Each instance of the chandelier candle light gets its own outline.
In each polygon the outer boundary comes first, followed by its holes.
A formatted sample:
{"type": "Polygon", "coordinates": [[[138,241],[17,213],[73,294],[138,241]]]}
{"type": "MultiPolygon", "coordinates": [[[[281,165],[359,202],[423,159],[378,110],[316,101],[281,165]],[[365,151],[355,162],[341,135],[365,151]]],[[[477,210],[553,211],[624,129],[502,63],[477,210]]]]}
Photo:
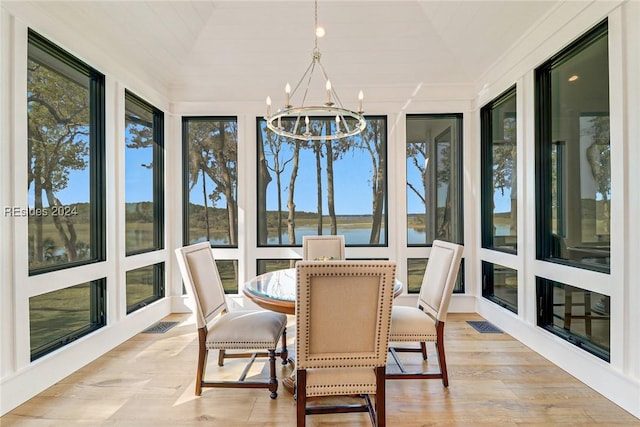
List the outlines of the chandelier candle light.
{"type": "Polygon", "coordinates": [[[294,89],[287,83],[285,87],[285,102],[283,108],[272,114],[272,103],[270,95],[266,98],[267,110],[265,118],[268,128],[278,135],[301,140],[333,140],[351,136],[361,133],[366,127],[366,121],[363,115],[363,91],[359,92],[358,98],[359,102],[359,110],[355,111],[344,108],[320,60],[321,56],[318,46],[318,37],[324,36],[325,29],[318,25],[317,12],[317,0],[315,0],[315,31],[312,61],[294,89]],[[324,89],[326,93],[326,102],[321,105],[305,105],[316,67],[320,70],[324,83],[324,89]],[[335,118],[335,133],[327,129],[326,134],[321,134],[321,129],[313,129],[310,125],[309,116],[318,116],[335,118]],[[295,106],[291,104],[293,98],[305,80],[307,84],[303,92],[300,106],[295,106]],[[283,126],[283,121],[289,119],[294,121],[292,126],[283,126]]]}

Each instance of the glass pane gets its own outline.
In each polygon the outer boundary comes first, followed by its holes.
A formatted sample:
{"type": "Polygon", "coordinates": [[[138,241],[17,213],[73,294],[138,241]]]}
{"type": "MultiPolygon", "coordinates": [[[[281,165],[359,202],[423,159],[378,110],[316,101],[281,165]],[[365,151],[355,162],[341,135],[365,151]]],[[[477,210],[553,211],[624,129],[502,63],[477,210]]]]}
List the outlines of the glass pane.
{"type": "Polygon", "coordinates": [[[164,264],[157,264],[139,268],[126,272],[126,286],[127,312],[129,313],[150,303],[164,296],[164,264]]]}
{"type": "Polygon", "coordinates": [[[156,199],[156,185],[161,185],[162,180],[153,179],[155,173],[162,173],[162,167],[158,171],[155,159],[162,147],[161,141],[155,141],[156,129],[154,129],[155,115],[151,107],[135,99],[127,93],[125,100],[125,235],[126,254],[138,253],[145,250],[157,249],[162,245],[158,240],[157,226],[160,226],[158,214],[162,208],[156,199]]]}
{"type": "Polygon", "coordinates": [[[551,234],[550,256],[580,264],[608,269],[610,265],[610,210],[611,186],[609,113],[608,62],[607,37],[605,33],[553,67],[550,72],[551,86],[551,142],[549,146],[551,161],[551,204],[547,207],[550,211],[551,234]]]}
{"type": "Polygon", "coordinates": [[[218,270],[223,286],[225,293],[230,294],[238,294],[238,260],[225,260],[215,259],[218,270]]]}
{"type": "MultiPolygon", "coordinates": [[[[408,293],[419,293],[421,288],[424,276],[428,262],[428,258],[409,258],[407,261],[407,272],[408,280],[407,287],[408,293]]],[[[464,259],[462,259],[456,282],[454,286],[453,293],[464,293],[464,259]]]]}
{"type": "Polygon", "coordinates": [[[610,297],[573,286],[545,279],[538,278],[538,293],[542,298],[542,309],[540,310],[543,315],[539,320],[539,325],[545,327],[555,334],[607,361],[610,359],[610,297]],[[551,315],[545,315],[548,309],[551,315]]]}
{"type": "Polygon", "coordinates": [[[483,246],[488,247],[517,251],[517,183],[516,156],[517,152],[516,139],[516,93],[514,89],[488,110],[483,116],[482,127],[488,127],[490,131],[490,140],[486,140],[485,133],[488,129],[483,129],[483,149],[488,156],[488,164],[483,165],[482,173],[490,173],[490,177],[482,177],[491,183],[491,187],[486,188],[487,193],[483,195],[483,203],[491,203],[491,207],[487,207],[490,217],[483,217],[483,221],[490,223],[482,230],[490,235],[483,237],[483,246]]]}
{"type": "Polygon", "coordinates": [[[97,256],[92,250],[92,236],[95,231],[92,224],[90,155],[92,148],[90,140],[91,127],[90,112],[91,105],[90,78],[36,46],[30,44],[28,58],[27,104],[28,122],[28,230],[29,264],[30,270],[73,263],[93,259],[97,256]]]}
{"type": "Polygon", "coordinates": [[[461,115],[424,115],[424,116],[407,116],[407,146],[406,150],[407,162],[407,241],[409,245],[429,245],[436,239],[461,243],[463,230],[462,217],[462,188],[461,183],[462,159],[461,115]]]}
{"type": "Polygon", "coordinates": [[[299,260],[295,259],[263,259],[257,261],[258,263],[257,269],[258,275],[265,273],[274,271],[282,269],[295,268],[295,262],[299,260]]]}
{"type": "Polygon", "coordinates": [[[483,286],[482,295],[486,298],[502,306],[515,313],[518,313],[518,285],[517,270],[512,269],[504,266],[483,261],[482,265],[483,271],[483,286]]]}
{"type": "MultiPolygon", "coordinates": [[[[368,117],[367,127],[362,134],[333,141],[301,141],[279,137],[267,129],[264,119],[258,119],[258,243],[263,246],[302,245],[302,235],[343,234],[347,245],[385,245],[387,241],[386,212],[386,118],[368,117]]],[[[310,126],[319,127],[323,133],[335,126],[334,119],[311,117],[310,126]]],[[[295,121],[283,121],[281,126],[295,126],[295,121]]]]}
{"type": "Polygon", "coordinates": [[[185,221],[186,241],[191,244],[208,240],[213,246],[222,246],[237,247],[238,208],[237,203],[237,155],[238,143],[237,120],[233,118],[217,118],[206,117],[202,118],[184,118],[185,157],[187,178],[186,188],[188,192],[187,221],[185,221]]]}
{"type": "Polygon", "coordinates": [[[106,324],[104,298],[100,298],[100,287],[104,288],[104,280],[89,282],[29,298],[30,344],[32,360],[66,344],[106,324]]]}

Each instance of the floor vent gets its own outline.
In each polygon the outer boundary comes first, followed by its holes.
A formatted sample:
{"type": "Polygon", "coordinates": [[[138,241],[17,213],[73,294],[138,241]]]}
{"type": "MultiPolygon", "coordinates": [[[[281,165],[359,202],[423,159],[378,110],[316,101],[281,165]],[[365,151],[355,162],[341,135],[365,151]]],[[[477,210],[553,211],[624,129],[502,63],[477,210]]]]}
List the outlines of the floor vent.
{"type": "Polygon", "coordinates": [[[180,322],[159,322],[144,330],[143,333],[148,333],[159,334],[167,332],[170,329],[177,325],[180,322]]]}
{"type": "Polygon", "coordinates": [[[467,323],[480,333],[502,333],[504,332],[489,322],[487,321],[467,321],[467,323]]]}

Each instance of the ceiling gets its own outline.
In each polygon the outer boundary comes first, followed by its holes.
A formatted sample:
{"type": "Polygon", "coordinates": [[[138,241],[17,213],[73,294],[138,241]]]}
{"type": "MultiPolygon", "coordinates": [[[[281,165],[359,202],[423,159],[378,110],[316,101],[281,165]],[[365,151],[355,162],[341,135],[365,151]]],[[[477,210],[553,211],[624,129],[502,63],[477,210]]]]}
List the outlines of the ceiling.
{"type": "MultiPolygon", "coordinates": [[[[30,2],[22,0],[12,7],[32,7],[69,30],[85,35],[105,56],[143,77],[173,102],[228,101],[263,101],[268,94],[277,99],[283,96],[285,82],[296,84],[309,64],[314,44],[314,4],[312,0],[280,1],[52,1],[30,2]]],[[[472,96],[482,85],[481,76],[562,1],[557,0],[449,1],[354,1],[320,0],[318,4],[318,21],[326,27],[327,35],[318,41],[324,66],[343,103],[356,102],[357,92],[362,89],[367,100],[406,99],[417,96],[429,96],[430,89],[446,87],[464,88],[472,96]]]]}

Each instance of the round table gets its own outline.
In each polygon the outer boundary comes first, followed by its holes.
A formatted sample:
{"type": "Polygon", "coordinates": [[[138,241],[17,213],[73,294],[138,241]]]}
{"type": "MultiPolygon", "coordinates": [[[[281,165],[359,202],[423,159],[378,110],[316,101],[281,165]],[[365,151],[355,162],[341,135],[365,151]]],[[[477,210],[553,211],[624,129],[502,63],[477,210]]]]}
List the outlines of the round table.
{"type": "MultiPolygon", "coordinates": [[[[245,283],[243,290],[244,294],[252,301],[260,307],[273,311],[291,315],[295,314],[296,286],[296,268],[289,268],[266,273],[260,275],[245,283]]],[[[296,353],[290,351],[289,361],[294,370],[290,376],[283,379],[283,385],[290,393],[295,394],[295,358],[291,355],[296,353]]],[[[398,296],[402,292],[403,286],[401,282],[396,279],[394,287],[394,297],[398,296]]]]}
{"type": "MultiPolygon", "coordinates": [[[[245,296],[261,307],[273,311],[292,315],[295,314],[296,284],[296,268],[289,268],[266,273],[260,275],[245,283],[243,290],[245,296]]],[[[402,293],[403,285],[397,278],[394,287],[394,298],[402,293]]]]}

